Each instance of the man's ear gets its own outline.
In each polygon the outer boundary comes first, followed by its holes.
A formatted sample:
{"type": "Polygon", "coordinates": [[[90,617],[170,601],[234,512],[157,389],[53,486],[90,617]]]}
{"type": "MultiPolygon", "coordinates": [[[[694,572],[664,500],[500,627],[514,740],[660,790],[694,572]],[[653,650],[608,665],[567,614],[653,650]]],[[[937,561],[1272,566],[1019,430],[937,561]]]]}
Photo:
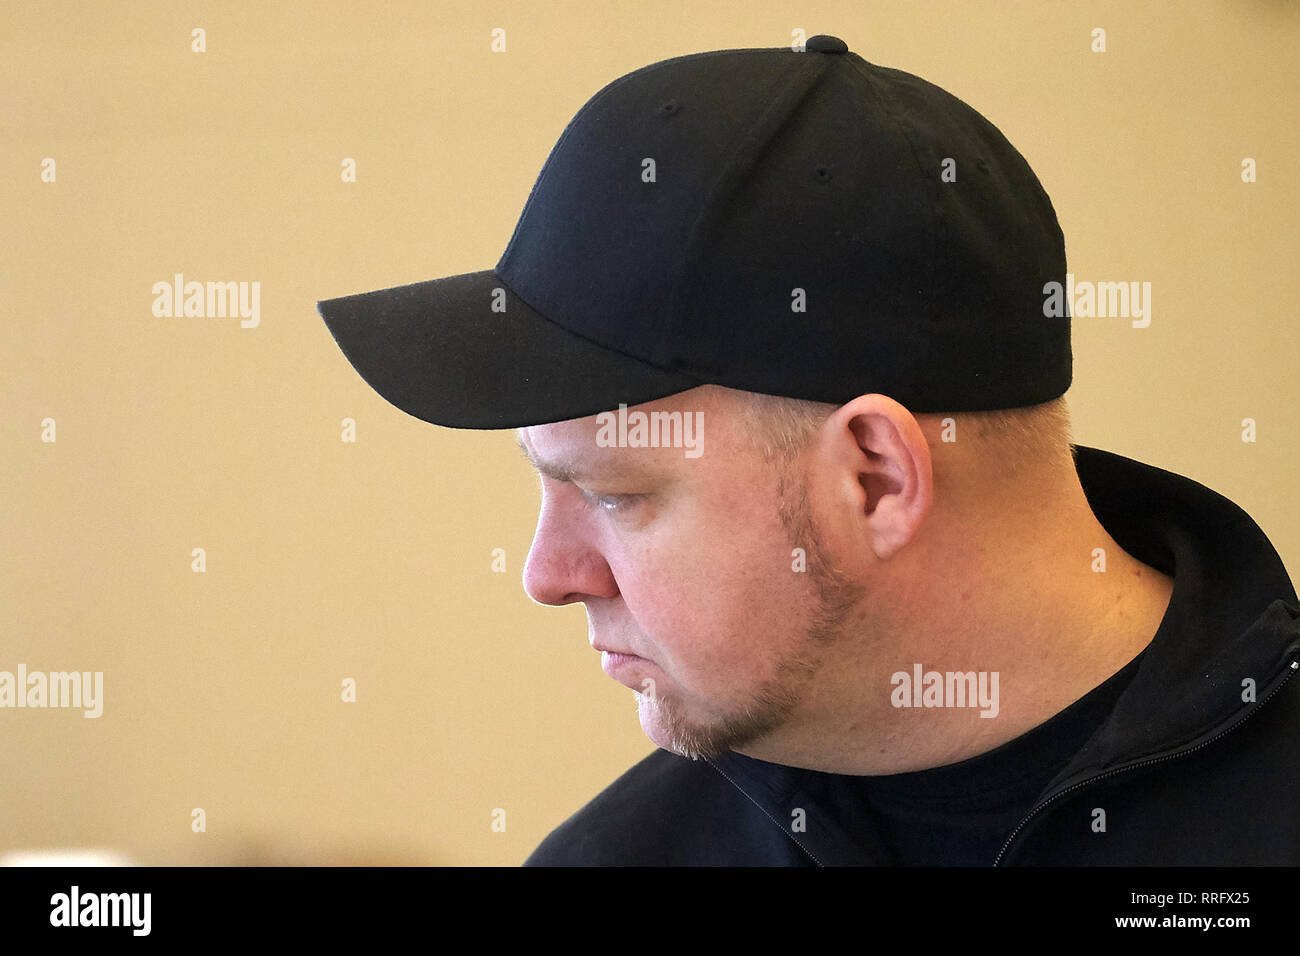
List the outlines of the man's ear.
{"type": "Polygon", "coordinates": [[[933,472],[929,446],[915,417],[897,401],[880,394],[864,394],[844,405],[831,416],[832,437],[838,465],[843,471],[845,491],[851,496],[862,534],[877,557],[885,561],[912,540],[932,506],[933,472]]]}

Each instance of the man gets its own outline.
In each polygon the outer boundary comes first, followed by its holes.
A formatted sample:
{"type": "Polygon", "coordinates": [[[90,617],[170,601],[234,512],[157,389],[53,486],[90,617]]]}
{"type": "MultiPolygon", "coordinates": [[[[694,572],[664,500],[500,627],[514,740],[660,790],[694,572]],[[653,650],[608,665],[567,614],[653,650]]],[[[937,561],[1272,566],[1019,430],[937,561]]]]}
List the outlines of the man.
{"type": "Polygon", "coordinates": [[[1045,303],[1066,272],[1063,237],[1049,199],[1023,158],[982,115],[921,78],[866,63],[836,37],[815,36],[801,49],[722,50],[656,62],[606,85],[571,120],[539,176],[504,255],[494,269],[320,302],[320,312],[346,357],[383,397],[419,419],[459,428],[518,428],[519,445],[542,476],[543,501],[524,586],[540,604],[584,603],[605,671],[635,692],[642,729],[660,747],[549,835],[529,864],[1209,864],[1300,863],[1300,761],[1293,740],[1300,718],[1300,609],[1284,566],[1259,528],[1234,504],[1186,478],[1070,442],[1063,397],[1072,375],[1068,317],[1045,303]]]}

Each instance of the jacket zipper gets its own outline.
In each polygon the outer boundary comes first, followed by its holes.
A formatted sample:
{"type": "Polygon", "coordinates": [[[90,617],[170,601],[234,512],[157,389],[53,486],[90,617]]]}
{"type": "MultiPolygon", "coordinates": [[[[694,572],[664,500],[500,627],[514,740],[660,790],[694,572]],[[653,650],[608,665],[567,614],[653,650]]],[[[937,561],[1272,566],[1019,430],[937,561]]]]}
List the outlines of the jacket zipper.
{"type": "Polygon", "coordinates": [[[763,805],[756,800],[719,767],[710,760],[710,765],[740,792],[760,809],[782,833],[790,839],[814,862],[816,866],[824,868],[824,864],[791,832],[784,827],[763,805]]]}
{"type": "Polygon", "coordinates": [[[1000,850],[992,865],[998,867],[1017,836],[1025,826],[1044,809],[1065,795],[1103,779],[1128,771],[1188,755],[1216,741],[1239,727],[1281,690],[1300,667],[1300,661],[1293,659],[1297,649],[1293,646],[1287,652],[1292,659],[1288,667],[1263,698],[1224,728],[1190,745],[1109,769],[1058,791],[1032,808],[1011,833],[1000,850]]]}

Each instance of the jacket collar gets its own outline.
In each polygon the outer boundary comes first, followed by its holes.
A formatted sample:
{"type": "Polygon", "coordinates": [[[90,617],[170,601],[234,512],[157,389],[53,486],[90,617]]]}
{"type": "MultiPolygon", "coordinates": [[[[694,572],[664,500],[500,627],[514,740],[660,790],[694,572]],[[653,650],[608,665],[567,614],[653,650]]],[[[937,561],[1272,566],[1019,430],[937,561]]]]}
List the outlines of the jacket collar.
{"type": "Polygon", "coordinates": [[[1093,512],[1119,545],[1139,559],[1174,578],[1170,605],[1135,674],[1107,721],[1047,789],[1112,766],[1178,748],[1215,731],[1254,705],[1243,701],[1243,680],[1254,681],[1258,701],[1269,684],[1281,674],[1300,647],[1300,616],[1295,589],[1277,552],[1257,524],[1236,503],[1188,478],[1105,451],[1079,446],[1076,450],[1076,469],[1093,512]]]}

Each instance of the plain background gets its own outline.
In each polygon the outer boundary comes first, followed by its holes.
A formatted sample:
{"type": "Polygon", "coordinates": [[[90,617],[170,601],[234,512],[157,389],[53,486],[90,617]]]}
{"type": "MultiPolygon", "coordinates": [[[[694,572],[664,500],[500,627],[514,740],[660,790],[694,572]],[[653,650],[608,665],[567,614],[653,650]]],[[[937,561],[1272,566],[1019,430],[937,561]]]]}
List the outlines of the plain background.
{"type": "Polygon", "coordinates": [[[1077,278],[1152,282],[1153,322],[1143,330],[1122,319],[1075,319],[1074,439],[1185,474],[1231,497],[1260,523],[1292,570],[1300,566],[1297,298],[1297,60],[1300,6],[1260,0],[1186,2],[578,3],[5,3],[0,18],[0,181],[4,196],[0,285],[0,669],[104,671],[104,716],[57,710],[0,710],[0,850],[103,847],[143,862],[360,862],[516,864],[557,824],[653,747],[638,728],[631,692],[601,674],[580,607],[537,607],[519,583],[538,505],[538,484],[507,433],[433,428],[389,406],[354,373],[315,311],[315,300],[494,266],[550,149],[573,114],[608,81],[650,62],[707,49],[789,46],[797,31],[838,35],[867,60],[919,74],[976,106],[1024,153],[1055,202],[1077,278]],[[261,282],[261,327],[243,330],[236,319],[155,319],[151,286],[179,271],[189,279],[261,282]],[[340,703],[340,680],[357,680],[358,702],[340,703]],[[359,442],[339,441],[343,418],[356,418],[359,442]],[[1258,161],[1258,183],[1241,182],[1242,158],[1258,161]],[[191,572],[192,547],[207,549],[207,573],[191,572]],[[42,158],[57,160],[57,182],[40,182],[42,158]],[[358,182],[341,182],[342,158],[357,160],[358,182]],[[192,28],[206,29],[207,53],[191,53],[192,28]],[[57,420],[57,443],[39,440],[44,417],[57,420]],[[506,53],[489,51],[494,27],[506,29],[506,53]],[[1095,27],[1107,30],[1107,53],[1090,52],[1095,27]],[[492,549],[506,550],[507,573],[491,572],[492,549]],[[206,833],[190,832],[194,807],[207,812],[206,833]],[[1240,440],[1246,417],[1257,420],[1258,442],[1240,440]],[[506,810],[506,832],[492,832],[493,809],[506,810]]]}

